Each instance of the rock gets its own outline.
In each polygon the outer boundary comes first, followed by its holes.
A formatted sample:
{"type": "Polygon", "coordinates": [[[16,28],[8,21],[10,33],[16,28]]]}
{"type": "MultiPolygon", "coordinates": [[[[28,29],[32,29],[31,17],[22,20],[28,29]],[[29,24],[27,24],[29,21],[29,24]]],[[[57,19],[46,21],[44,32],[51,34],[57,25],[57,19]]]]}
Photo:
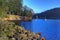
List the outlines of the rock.
{"type": "Polygon", "coordinates": [[[0,25],[0,40],[45,40],[44,38],[40,36],[41,35],[41,33],[36,34],[35,33],[24,29],[23,27],[14,24],[14,23],[8,21],[2,21],[0,25]],[[6,37],[6,38],[3,38],[3,37],[6,37]],[[2,37],[2,38],[1,37],[2,37]]]}

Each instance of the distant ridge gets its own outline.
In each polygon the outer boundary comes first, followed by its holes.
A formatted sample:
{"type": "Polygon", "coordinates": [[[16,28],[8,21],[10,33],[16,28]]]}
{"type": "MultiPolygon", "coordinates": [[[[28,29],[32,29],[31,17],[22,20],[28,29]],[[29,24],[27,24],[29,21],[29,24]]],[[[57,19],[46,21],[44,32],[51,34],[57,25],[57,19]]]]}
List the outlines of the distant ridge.
{"type": "Polygon", "coordinates": [[[54,8],[43,12],[38,14],[33,15],[33,18],[36,18],[37,15],[39,19],[46,19],[44,18],[49,19],[60,19],[60,7],[58,8],[54,8]]]}

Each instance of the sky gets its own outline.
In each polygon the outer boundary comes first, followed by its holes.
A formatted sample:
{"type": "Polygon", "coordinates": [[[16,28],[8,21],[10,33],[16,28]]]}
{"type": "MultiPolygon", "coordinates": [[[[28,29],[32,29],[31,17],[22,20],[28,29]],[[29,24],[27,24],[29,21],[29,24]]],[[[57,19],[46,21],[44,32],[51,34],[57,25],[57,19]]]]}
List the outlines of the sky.
{"type": "Polygon", "coordinates": [[[34,13],[40,13],[47,10],[54,8],[60,7],[60,0],[23,0],[23,5],[25,5],[32,9],[33,9],[34,13]]]}

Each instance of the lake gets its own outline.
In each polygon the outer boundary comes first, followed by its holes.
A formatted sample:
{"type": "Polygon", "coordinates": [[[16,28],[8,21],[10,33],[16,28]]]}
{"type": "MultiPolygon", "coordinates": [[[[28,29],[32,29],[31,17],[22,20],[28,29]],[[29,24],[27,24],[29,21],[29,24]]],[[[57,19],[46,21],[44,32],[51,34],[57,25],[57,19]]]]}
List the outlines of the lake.
{"type": "Polygon", "coordinates": [[[33,20],[29,22],[27,21],[25,22],[21,21],[20,25],[22,26],[27,30],[28,30],[32,31],[36,33],[40,32],[41,33],[43,37],[45,37],[46,40],[60,40],[60,20],[56,20],[48,19],[44,20],[46,19],[33,19],[33,20]]]}

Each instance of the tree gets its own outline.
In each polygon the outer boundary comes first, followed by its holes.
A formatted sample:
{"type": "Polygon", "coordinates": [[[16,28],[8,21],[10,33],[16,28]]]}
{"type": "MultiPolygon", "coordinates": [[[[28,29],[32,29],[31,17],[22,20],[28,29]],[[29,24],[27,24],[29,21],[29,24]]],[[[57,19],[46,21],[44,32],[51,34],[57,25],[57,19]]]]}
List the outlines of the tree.
{"type": "Polygon", "coordinates": [[[2,0],[0,0],[0,17],[2,14],[2,0]]]}
{"type": "Polygon", "coordinates": [[[26,16],[31,17],[32,17],[33,12],[31,8],[29,11],[28,9],[28,14],[27,12],[26,16]]]}
{"type": "Polygon", "coordinates": [[[16,12],[17,15],[21,15],[21,11],[22,5],[22,0],[2,0],[2,4],[3,14],[7,14],[7,12],[10,13],[15,14],[16,12]]]}
{"type": "Polygon", "coordinates": [[[5,16],[8,12],[8,14],[14,14],[22,16],[32,16],[33,11],[32,10],[32,9],[26,6],[22,7],[22,0],[2,0],[2,12],[5,16]]]}
{"type": "Polygon", "coordinates": [[[27,12],[28,14],[27,6],[24,6],[22,9],[22,14],[20,15],[25,16],[26,16],[27,12]]]}
{"type": "Polygon", "coordinates": [[[6,0],[2,0],[2,14],[5,15],[7,14],[8,8],[8,4],[7,6],[8,2],[7,4],[6,0]]]}
{"type": "Polygon", "coordinates": [[[9,11],[14,12],[12,13],[17,13],[17,15],[21,15],[21,11],[22,5],[22,0],[10,0],[9,7],[9,11]]]}
{"type": "Polygon", "coordinates": [[[2,7],[2,0],[0,0],[0,7],[2,7]]]}
{"type": "Polygon", "coordinates": [[[22,16],[25,16],[32,17],[33,10],[30,8],[26,6],[24,6],[22,10],[22,16]]]}

